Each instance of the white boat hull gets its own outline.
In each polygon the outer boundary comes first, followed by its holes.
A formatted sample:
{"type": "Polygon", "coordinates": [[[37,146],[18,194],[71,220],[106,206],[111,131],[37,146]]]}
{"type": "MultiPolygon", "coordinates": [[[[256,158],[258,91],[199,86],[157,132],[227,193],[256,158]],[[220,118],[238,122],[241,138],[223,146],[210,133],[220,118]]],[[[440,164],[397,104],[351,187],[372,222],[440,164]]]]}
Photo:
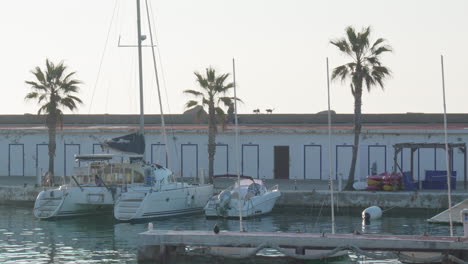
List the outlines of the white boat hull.
{"type": "Polygon", "coordinates": [[[114,207],[114,216],[117,220],[124,221],[128,221],[164,217],[186,214],[201,212],[206,202],[213,194],[213,185],[190,185],[182,183],[173,183],[165,185],[163,189],[156,191],[152,191],[151,187],[132,188],[127,192],[121,194],[114,207]]]}
{"type": "MultiPolygon", "coordinates": [[[[277,190],[269,191],[260,196],[251,197],[250,199],[246,200],[241,200],[242,217],[251,217],[266,214],[271,212],[277,200],[281,196],[281,192],[277,190]]],[[[239,217],[239,199],[232,199],[228,202],[227,206],[220,207],[215,195],[213,196],[206,205],[204,209],[206,217],[239,217]]]]}
{"type": "Polygon", "coordinates": [[[42,219],[65,217],[87,215],[98,214],[112,211],[114,203],[114,200],[120,192],[120,188],[116,188],[114,192],[104,187],[91,186],[73,187],[62,186],[57,189],[44,190],[39,193],[36,199],[33,211],[36,217],[42,219]]]}

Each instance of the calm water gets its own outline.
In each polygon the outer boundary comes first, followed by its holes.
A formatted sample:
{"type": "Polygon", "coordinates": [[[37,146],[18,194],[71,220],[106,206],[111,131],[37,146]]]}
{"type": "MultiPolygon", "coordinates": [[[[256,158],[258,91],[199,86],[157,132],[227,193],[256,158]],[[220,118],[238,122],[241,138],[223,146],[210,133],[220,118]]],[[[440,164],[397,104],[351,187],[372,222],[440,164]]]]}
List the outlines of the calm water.
{"type": "MultiPolygon", "coordinates": [[[[147,223],[120,223],[113,220],[112,216],[101,216],[85,217],[52,221],[38,221],[32,214],[32,206],[8,206],[0,205],[0,263],[108,263],[137,263],[136,259],[137,245],[137,234],[146,230],[147,223]]],[[[380,220],[363,227],[360,215],[360,210],[347,210],[341,209],[337,212],[336,221],[336,233],[350,233],[356,230],[367,233],[398,234],[420,234],[427,232],[433,235],[449,235],[448,226],[429,224],[424,220],[432,216],[437,212],[428,210],[403,210],[393,209],[384,213],[384,217],[380,220]]],[[[255,219],[246,220],[244,225],[248,231],[318,232],[331,232],[329,210],[317,208],[286,209],[282,208],[275,211],[270,215],[255,219]]],[[[184,229],[211,230],[216,222],[222,230],[238,230],[238,220],[225,220],[207,219],[202,215],[192,215],[152,221],[155,229],[170,229],[179,228],[184,229]]],[[[455,226],[455,235],[463,235],[462,226],[455,226]]]]}

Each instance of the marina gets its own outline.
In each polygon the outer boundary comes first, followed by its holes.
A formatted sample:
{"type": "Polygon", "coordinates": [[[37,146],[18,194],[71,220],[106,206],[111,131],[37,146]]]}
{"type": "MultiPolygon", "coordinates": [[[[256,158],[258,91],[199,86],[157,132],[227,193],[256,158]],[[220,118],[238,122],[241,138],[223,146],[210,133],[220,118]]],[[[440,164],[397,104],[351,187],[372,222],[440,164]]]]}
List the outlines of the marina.
{"type": "Polygon", "coordinates": [[[174,3],[170,1],[109,1],[50,4],[26,3],[7,3],[1,12],[13,46],[6,46],[3,65],[9,65],[4,86],[9,89],[0,116],[0,264],[128,263],[192,264],[201,263],[310,264],[314,263],[357,264],[468,264],[468,114],[461,99],[466,92],[457,70],[465,60],[463,27],[465,3],[394,3],[387,5],[371,3],[266,1],[261,3],[238,1],[209,1],[174,3]],[[444,55],[450,69],[447,101],[444,55]],[[386,92],[385,97],[369,97],[368,92],[386,92]],[[436,67],[436,54],[440,59],[440,76],[436,67]],[[96,44],[105,43],[99,55],[96,44]],[[28,105],[18,106],[19,97],[28,105]]]}
{"type": "MultiPolygon", "coordinates": [[[[139,234],[148,230],[148,222],[136,223],[126,223],[116,222],[111,215],[91,216],[64,219],[56,221],[45,221],[35,219],[32,213],[32,207],[22,205],[10,206],[0,205],[0,212],[3,217],[0,218],[0,262],[9,264],[16,263],[48,263],[53,264],[73,262],[80,263],[88,262],[95,263],[137,263],[139,239],[139,234]]],[[[426,233],[432,236],[448,236],[448,226],[431,224],[424,220],[435,215],[436,211],[428,209],[395,209],[385,212],[382,218],[367,225],[363,225],[361,215],[361,209],[339,208],[336,213],[336,234],[352,234],[357,231],[363,234],[398,235],[420,235],[426,233]]],[[[271,214],[258,218],[244,220],[245,229],[249,232],[314,233],[331,233],[330,212],[327,207],[303,207],[299,209],[288,207],[278,207],[271,214]]],[[[238,231],[238,220],[232,219],[206,219],[203,214],[196,214],[149,221],[153,224],[154,230],[193,230],[206,231],[211,233],[215,224],[219,226],[222,233],[226,231],[238,231]]],[[[381,263],[382,260],[374,262],[368,258],[351,253],[351,260],[355,263],[381,263]]],[[[454,225],[454,236],[463,236],[462,226],[454,225]]],[[[191,259],[172,262],[180,264],[192,264],[191,259]]],[[[265,254],[272,256],[282,256],[278,252],[270,251],[265,254]]],[[[386,259],[386,263],[400,263],[394,259],[386,259]]]]}

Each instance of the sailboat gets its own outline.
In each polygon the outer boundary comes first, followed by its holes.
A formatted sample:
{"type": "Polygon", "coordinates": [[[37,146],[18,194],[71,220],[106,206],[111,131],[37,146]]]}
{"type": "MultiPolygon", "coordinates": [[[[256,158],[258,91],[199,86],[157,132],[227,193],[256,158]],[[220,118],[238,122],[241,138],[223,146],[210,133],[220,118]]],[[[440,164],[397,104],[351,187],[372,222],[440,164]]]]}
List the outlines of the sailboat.
{"type": "MultiPolygon", "coordinates": [[[[114,216],[117,220],[124,221],[128,221],[187,214],[201,212],[206,202],[213,194],[213,184],[192,184],[181,182],[177,182],[172,171],[159,165],[151,165],[151,169],[145,170],[147,182],[143,185],[133,185],[128,187],[118,198],[114,206],[114,216]]],[[[143,131],[143,120],[142,55],[142,40],[140,18],[140,1],[137,0],[137,12],[139,66],[140,98],[140,129],[139,134],[135,138],[141,137],[140,141],[144,142],[143,131]]],[[[161,103],[161,98],[155,60],[154,45],[151,43],[155,73],[156,77],[161,114],[163,138],[165,138],[164,118],[161,103]]],[[[113,148],[117,147],[128,150],[129,147],[127,138],[116,138],[113,143],[113,148]],[[120,143],[127,144],[119,147],[120,143]]],[[[147,11],[151,42],[153,42],[149,17],[149,13],[147,11]]]]}
{"type": "Polygon", "coordinates": [[[113,154],[91,154],[87,155],[76,155],[75,158],[78,162],[85,163],[80,167],[75,167],[69,183],[61,185],[57,188],[45,189],[39,193],[35,201],[33,212],[35,217],[42,219],[46,219],[87,215],[107,213],[111,213],[116,199],[124,189],[129,186],[145,184],[145,175],[149,174],[147,166],[142,166],[140,162],[135,162],[135,159],[139,160],[141,156],[129,156],[127,160],[119,162],[111,162],[114,158],[119,157],[121,161],[124,158],[113,154]]]}
{"type": "Polygon", "coordinates": [[[144,161],[145,148],[143,98],[141,42],[145,38],[141,35],[140,18],[140,1],[137,1],[138,21],[138,35],[140,106],[140,128],[138,132],[107,140],[101,144],[103,147],[129,154],[121,157],[121,162],[111,162],[114,158],[120,156],[111,154],[99,154],[79,155],[75,156],[76,161],[85,163],[85,166],[74,168],[73,175],[68,183],[56,188],[44,190],[39,193],[36,199],[33,212],[36,217],[42,219],[76,216],[104,213],[111,213],[114,208],[114,216],[120,220],[128,220],[139,218],[166,216],[201,211],[203,206],[212,194],[213,190],[213,185],[192,185],[184,183],[178,183],[174,178],[172,171],[157,164],[149,164],[144,161]]]}

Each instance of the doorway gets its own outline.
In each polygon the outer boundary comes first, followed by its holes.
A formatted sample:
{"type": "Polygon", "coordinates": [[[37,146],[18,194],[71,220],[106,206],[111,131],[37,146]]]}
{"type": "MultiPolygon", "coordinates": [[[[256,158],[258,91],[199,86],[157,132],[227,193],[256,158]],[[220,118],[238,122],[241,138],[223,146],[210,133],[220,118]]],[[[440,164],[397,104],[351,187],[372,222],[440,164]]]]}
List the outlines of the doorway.
{"type": "Polygon", "coordinates": [[[274,146],[274,178],[277,179],[289,179],[289,146],[274,146]]]}

